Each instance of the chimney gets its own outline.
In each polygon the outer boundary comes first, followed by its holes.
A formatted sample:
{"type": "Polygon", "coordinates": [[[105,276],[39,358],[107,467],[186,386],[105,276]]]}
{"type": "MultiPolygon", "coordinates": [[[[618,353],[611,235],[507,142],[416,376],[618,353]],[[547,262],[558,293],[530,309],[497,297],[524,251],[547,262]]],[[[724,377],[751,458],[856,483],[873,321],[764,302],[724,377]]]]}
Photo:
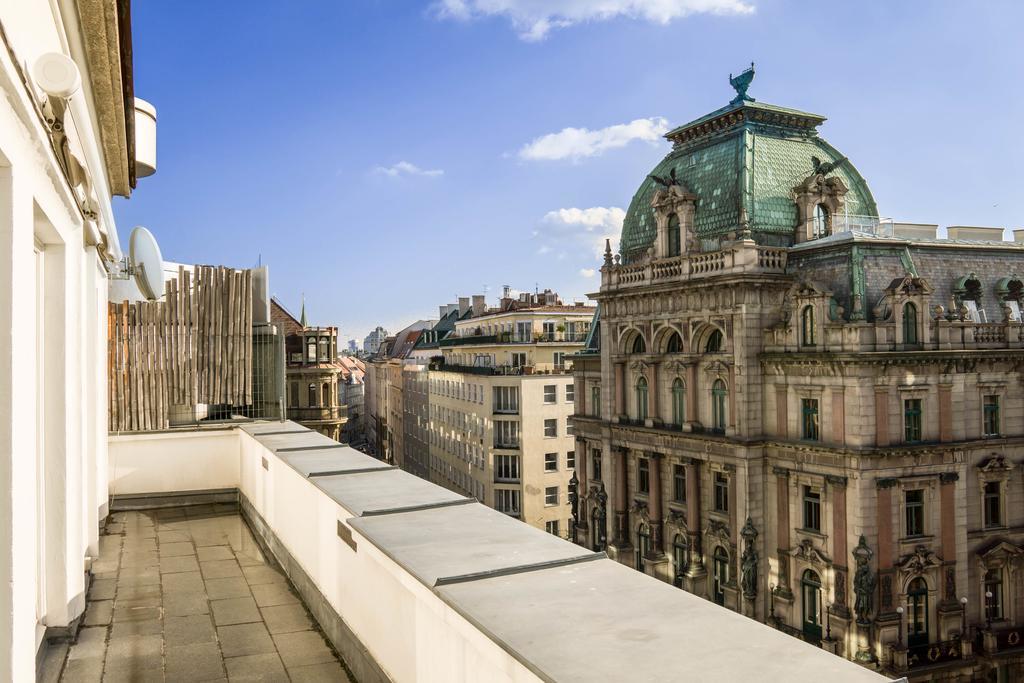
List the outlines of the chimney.
{"type": "Polygon", "coordinates": [[[470,308],[470,297],[458,297],[458,309],[460,317],[466,313],[470,308]]]}
{"type": "Polygon", "coordinates": [[[443,305],[439,306],[439,320],[444,318],[446,315],[448,311],[448,306],[446,305],[443,305]]]}
{"type": "Polygon", "coordinates": [[[472,308],[474,316],[479,316],[484,314],[486,310],[485,295],[473,295],[472,300],[472,308]]]}
{"type": "Polygon", "coordinates": [[[530,294],[527,292],[522,292],[519,297],[519,301],[522,303],[530,303],[530,294]]]}

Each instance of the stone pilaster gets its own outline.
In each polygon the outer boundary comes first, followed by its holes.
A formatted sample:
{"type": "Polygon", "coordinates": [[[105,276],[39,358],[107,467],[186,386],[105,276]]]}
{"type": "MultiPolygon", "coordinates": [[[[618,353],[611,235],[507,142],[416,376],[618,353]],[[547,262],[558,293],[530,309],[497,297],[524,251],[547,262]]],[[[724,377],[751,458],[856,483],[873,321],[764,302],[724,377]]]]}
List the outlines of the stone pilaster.
{"type": "Polygon", "coordinates": [[[849,619],[850,614],[848,599],[848,568],[845,563],[848,556],[847,521],[847,478],[839,476],[826,476],[826,481],[829,486],[832,500],[833,520],[833,555],[839,562],[833,566],[834,572],[834,599],[832,607],[833,613],[844,619],[849,619]]]}
{"type": "Polygon", "coordinates": [[[662,472],[664,459],[661,453],[653,452],[649,454],[650,466],[650,480],[649,511],[651,535],[651,552],[654,557],[660,557],[664,551],[663,537],[662,472]]]}
{"type": "Polygon", "coordinates": [[[790,516],[790,486],[789,471],[783,468],[776,467],[772,469],[776,477],[777,503],[777,552],[779,572],[777,591],[783,597],[791,600],[792,594],[790,583],[790,556],[791,542],[790,535],[791,531],[790,516]]]}

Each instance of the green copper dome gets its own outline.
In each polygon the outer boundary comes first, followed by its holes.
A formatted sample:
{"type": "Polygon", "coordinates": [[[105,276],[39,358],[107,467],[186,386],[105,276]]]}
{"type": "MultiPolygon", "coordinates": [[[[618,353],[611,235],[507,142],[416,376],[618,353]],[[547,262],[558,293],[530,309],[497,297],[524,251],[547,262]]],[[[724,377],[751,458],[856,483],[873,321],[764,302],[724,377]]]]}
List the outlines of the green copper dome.
{"type": "MultiPolygon", "coordinates": [[[[787,246],[792,245],[799,212],[792,198],[793,188],[812,173],[815,167],[812,156],[824,163],[841,162],[831,175],[840,177],[850,191],[846,196],[846,212],[851,215],[877,215],[876,204],[866,183],[850,162],[817,134],[817,128],[826,118],[817,115],[756,102],[748,98],[737,97],[730,105],[670,132],[665,137],[674,143],[672,150],[650,173],[666,179],[674,168],[678,181],[698,197],[695,210],[695,231],[705,249],[712,249],[727,234],[739,231],[743,209],[754,240],[762,245],[787,246]]],[[[658,186],[649,176],[643,182],[630,203],[621,231],[620,250],[624,264],[635,261],[653,244],[656,234],[655,216],[649,203],[658,186]]]]}

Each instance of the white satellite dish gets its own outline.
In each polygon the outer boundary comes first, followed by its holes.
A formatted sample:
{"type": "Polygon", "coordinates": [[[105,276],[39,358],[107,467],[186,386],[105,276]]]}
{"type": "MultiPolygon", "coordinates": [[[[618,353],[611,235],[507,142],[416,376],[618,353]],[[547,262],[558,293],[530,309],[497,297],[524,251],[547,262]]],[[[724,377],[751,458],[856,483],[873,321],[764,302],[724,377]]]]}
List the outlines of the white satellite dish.
{"type": "Polygon", "coordinates": [[[163,263],[161,252],[156,240],[150,231],[144,227],[138,225],[130,234],[129,249],[129,266],[139,289],[148,300],[155,300],[162,296],[164,288],[163,263]]]}
{"type": "Polygon", "coordinates": [[[64,99],[70,98],[80,88],[81,80],[79,69],[72,59],[61,53],[52,52],[41,55],[36,61],[32,70],[32,77],[42,90],[51,96],[64,99]]]}

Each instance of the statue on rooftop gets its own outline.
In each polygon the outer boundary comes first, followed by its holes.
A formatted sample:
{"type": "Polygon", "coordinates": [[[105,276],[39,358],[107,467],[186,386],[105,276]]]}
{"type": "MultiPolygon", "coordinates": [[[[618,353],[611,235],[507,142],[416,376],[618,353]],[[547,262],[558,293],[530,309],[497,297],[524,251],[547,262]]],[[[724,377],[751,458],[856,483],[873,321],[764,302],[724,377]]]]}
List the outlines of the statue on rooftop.
{"type": "Polygon", "coordinates": [[[812,156],[811,160],[814,168],[813,175],[817,175],[826,176],[831,173],[842,164],[847,161],[847,157],[843,157],[833,162],[823,162],[816,156],[812,156]]]}
{"type": "Polygon", "coordinates": [[[730,85],[735,89],[737,96],[732,100],[731,104],[736,104],[743,101],[755,101],[754,98],[748,96],[747,91],[755,75],[754,64],[752,61],[751,66],[736,76],[730,74],[729,79],[730,85]]]}
{"type": "Polygon", "coordinates": [[[671,188],[680,184],[677,178],[676,169],[672,168],[668,177],[666,178],[652,174],[647,176],[658,184],[666,188],[671,188]]]}

